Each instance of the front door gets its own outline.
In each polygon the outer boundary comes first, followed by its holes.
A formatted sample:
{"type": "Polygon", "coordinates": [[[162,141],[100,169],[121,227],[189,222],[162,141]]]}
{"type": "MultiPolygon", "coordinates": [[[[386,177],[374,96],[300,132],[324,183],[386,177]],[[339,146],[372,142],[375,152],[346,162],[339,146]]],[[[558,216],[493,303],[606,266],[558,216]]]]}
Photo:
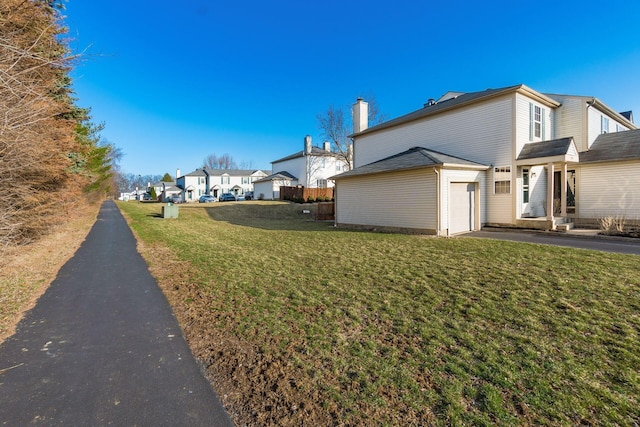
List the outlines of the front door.
{"type": "Polygon", "coordinates": [[[529,168],[522,168],[522,210],[523,216],[530,216],[529,198],[530,196],[530,183],[529,185],[530,172],[529,168]]]}
{"type": "MultiPolygon", "coordinates": [[[[576,203],[575,199],[576,189],[576,174],[575,170],[568,170],[567,173],[566,190],[566,209],[568,214],[574,214],[576,203]]],[[[562,180],[560,171],[554,171],[554,199],[553,203],[554,211],[554,215],[561,215],[561,190],[562,180]]]]}

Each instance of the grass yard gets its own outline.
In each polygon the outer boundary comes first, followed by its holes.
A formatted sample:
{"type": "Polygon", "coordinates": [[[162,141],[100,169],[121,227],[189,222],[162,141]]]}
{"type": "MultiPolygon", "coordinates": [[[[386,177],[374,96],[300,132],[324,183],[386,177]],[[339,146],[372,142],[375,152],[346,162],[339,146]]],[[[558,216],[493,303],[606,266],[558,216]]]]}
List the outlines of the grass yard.
{"type": "Polygon", "coordinates": [[[197,358],[201,361],[237,425],[629,425],[640,424],[640,257],[499,241],[442,238],[335,230],[330,224],[314,222],[299,212],[310,205],[258,202],[181,206],[179,219],[159,219],[160,204],[119,203],[141,243],[141,250],[169,299],[197,358]]]}

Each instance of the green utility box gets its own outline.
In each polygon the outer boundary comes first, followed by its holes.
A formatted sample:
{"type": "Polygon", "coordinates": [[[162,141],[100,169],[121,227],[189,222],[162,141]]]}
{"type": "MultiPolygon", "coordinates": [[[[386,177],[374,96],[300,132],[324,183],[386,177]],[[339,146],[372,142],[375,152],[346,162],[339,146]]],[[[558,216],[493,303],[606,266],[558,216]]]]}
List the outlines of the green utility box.
{"type": "Polygon", "coordinates": [[[162,207],[162,218],[178,218],[179,213],[178,206],[168,203],[167,205],[162,207]]]}

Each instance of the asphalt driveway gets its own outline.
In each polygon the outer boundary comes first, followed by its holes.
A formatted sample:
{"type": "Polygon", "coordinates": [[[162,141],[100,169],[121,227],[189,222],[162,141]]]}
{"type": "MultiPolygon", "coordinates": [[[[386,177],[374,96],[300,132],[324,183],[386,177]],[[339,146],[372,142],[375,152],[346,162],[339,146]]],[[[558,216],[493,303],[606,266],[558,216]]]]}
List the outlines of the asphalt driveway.
{"type": "Polygon", "coordinates": [[[229,426],[233,425],[215,393],[201,371],[190,351],[167,301],[136,250],[136,242],[124,219],[113,202],[105,202],[89,235],[72,259],[62,268],[54,282],[33,308],[18,325],[16,334],[0,345],[0,425],[134,426],[229,426]]]}
{"type": "Polygon", "coordinates": [[[494,230],[485,230],[468,233],[459,236],[465,238],[485,238],[551,245],[593,250],[618,253],[640,255],[640,239],[626,238],[611,238],[597,235],[596,232],[590,232],[585,229],[586,233],[579,230],[567,233],[553,232],[542,232],[526,230],[520,230],[508,231],[501,229],[494,230]]]}

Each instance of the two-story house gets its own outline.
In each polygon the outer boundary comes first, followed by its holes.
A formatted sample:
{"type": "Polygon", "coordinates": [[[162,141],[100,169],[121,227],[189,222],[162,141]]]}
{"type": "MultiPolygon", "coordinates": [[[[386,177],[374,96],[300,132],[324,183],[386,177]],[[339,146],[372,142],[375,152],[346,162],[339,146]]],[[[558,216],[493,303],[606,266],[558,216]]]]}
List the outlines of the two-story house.
{"type": "Polygon", "coordinates": [[[267,176],[267,173],[261,170],[217,169],[202,168],[181,176],[178,169],[176,184],[183,192],[183,199],[187,202],[198,201],[199,197],[203,195],[211,195],[217,198],[224,193],[231,193],[237,196],[242,195],[249,191],[253,191],[253,182],[258,180],[267,176]]]}
{"type": "Polygon", "coordinates": [[[353,109],[354,125],[354,169],[336,176],[336,225],[415,231],[439,235],[448,235],[479,229],[484,225],[553,229],[564,227],[563,223],[594,224],[598,218],[623,215],[632,220],[640,218],[640,132],[633,123],[631,113],[617,113],[597,98],[540,93],[524,85],[469,93],[449,92],[437,100],[430,99],[421,109],[373,127],[367,128],[366,102],[358,100],[353,109]]]}
{"type": "Polygon", "coordinates": [[[323,147],[312,146],[312,138],[307,135],[304,139],[304,145],[302,150],[272,162],[272,174],[260,180],[255,182],[255,190],[256,197],[261,197],[266,200],[279,199],[279,192],[280,186],[301,186],[309,188],[330,188],[335,185],[329,178],[336,174],[349,169],[347,163],[337,154],[331,151],[329,142],[324,142],[323,147]]]}

